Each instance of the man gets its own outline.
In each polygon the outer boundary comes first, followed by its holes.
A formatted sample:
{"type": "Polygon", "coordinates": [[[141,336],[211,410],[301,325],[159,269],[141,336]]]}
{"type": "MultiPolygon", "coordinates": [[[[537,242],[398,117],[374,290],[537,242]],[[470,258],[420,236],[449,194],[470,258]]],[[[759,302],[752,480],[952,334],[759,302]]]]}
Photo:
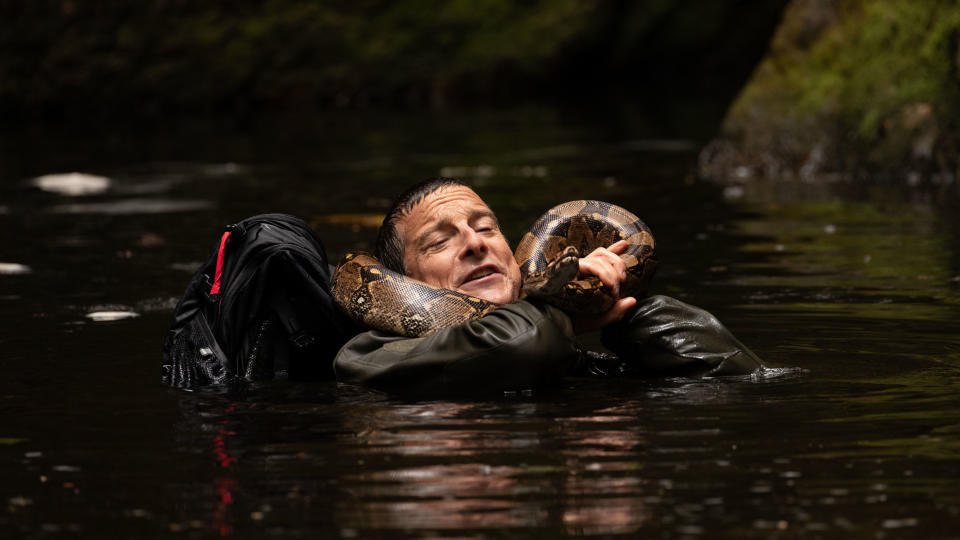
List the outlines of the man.
{"type": "MultiPolygon", "coordinates": [[[[458,394],[527,389],[556,381],[566,375],[609,370],[592,364],[577,350],[575,335],[603,329],[603,344],[620,356],[616,371],[649,376],[745,375],[762,367],[759,360],[709,313],[668,297],[622,298],[606,313],[581,319],[535,300],[518,300],[521,285],[519,267],[491,209],[469,187],[453,179],[438,178],[415,185],[398,198],[384,220],[374,253],[385,266],[426,283],[478,297],[501,306],[481,318],[419,338],[406,338],[375,331],[360,333],[339,351],[333,365],[339,380],[416,394],[449,393],[458,394]]],[[[625,241],[597,250],[580,260],[580,275],[595,275],[616,293],[626,276],[624,262],[617,256],[627,248],[625,241]]]]}

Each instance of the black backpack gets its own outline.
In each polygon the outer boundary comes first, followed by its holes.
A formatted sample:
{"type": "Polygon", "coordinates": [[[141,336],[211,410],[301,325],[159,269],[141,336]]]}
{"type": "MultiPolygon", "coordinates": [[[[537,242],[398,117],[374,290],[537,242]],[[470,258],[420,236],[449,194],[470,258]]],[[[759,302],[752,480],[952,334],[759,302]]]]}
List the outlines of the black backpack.
{"type": "Polygon", "coordinates": [[[268,379],[284,375],[296,379],[333,377],[332,361],[341,346],[360,330],[337,310],[330,295],[329,284],[332,271],[321,243],[312,229],[302,219],[282,214],[266,214],[248,218],[227,227],[213,253],[193,277],[175,310],[172,323],[163,341],[161,380],[166,385],[184,388],[268,379]]]}

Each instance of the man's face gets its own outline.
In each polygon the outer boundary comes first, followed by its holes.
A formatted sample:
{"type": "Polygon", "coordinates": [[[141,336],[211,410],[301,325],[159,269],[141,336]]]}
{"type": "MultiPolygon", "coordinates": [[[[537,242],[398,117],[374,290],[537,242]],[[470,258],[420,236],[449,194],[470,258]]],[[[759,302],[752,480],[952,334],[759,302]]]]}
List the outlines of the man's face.
{"type": "Polygon", "coordinates": [[[400,220],[398,228],[404,247],[404,265],[407,275],[432,285],[454,290],[498,304],[510,303],[518,298],[520,286],[520,270],[491,210],[471,189],[460,186],[445,186],[428,195],[400,220]]]}

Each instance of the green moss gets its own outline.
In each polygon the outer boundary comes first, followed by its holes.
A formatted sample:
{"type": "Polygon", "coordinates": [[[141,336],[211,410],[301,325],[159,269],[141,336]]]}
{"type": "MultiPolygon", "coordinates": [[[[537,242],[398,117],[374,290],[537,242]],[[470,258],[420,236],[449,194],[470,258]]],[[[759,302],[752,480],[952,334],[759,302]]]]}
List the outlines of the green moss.
{"type": "Polygon", "coordinates": [[[22,443],[30,440],[25,438],[7,437],[0,437],[0,445],[13,445],[22,443]]]}
{"type": "Polygon", "coordinates": [[[772,133],[791,132],[796,144],[776,151],[805,155],[818,140],[829,138],[838,150],[856,153],[875,166],[897,166],[919,156],[911,155],[916,137],[935,132],[942,147],[958,136],[952,118],[958,113],[957,38],[960,27],[960,5],[953,1],[939,0],[920,2],[897,0],[861,0],[834,7],[834,3],[796,0],[789,7],[769,53],[731,109],[726,124],[727,133],[739,133],[748,145],[769,145],[772,133]]]}

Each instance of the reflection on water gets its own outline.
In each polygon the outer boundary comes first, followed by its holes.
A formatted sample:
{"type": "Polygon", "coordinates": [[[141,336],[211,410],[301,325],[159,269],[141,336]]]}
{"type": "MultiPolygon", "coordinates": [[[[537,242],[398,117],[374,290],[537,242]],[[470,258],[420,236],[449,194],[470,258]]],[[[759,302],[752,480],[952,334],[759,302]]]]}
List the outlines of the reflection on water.
{"type": "Polygon", "coordinates": [[[524,123],[495,114],[421,124],[381,120],[304,132],[210,136],[0,140],[0,219],[4,232],[0,268],[0,309],[5,375],[0,396],[0,527],[17,537],[37,538],[66,533],[88,537],[222,536],[227,537],[324,537],[655,536],[669,538],[861,537],[878,538],[946,538],[960,521],[960,434],[958,289],[960,285],[960,222],[948,205],[833,184],[776,183],[736,186],[705,185],[691,176],[697,143],[637,128],[529,113],[524,123]],[[316,228],[334,260],[348,249],[367,248],[391,196],[413,180],[439,174],[460,176],[474,184],[491,203],[514,241],[543,209],[572,198],[603,198],[635,210],[655,230],[662,263],[653,288],[712,310],[772,367],[751,377],[695,380],[570,379],[562,388],[474,401],[406,401],[374,391],[328,383],[264,383],[230,393],[174,391],[159,387],[159,342],[175,303],[193,272],[214,246],[223,225],[257,212],[284,211],[303,216],[316,228]],[[45,188],[32,179],[73,170],[110,180],[104,189],[79,193],[45,188]]]}
{"type": "Polygon", "coordinates": [[[126,199],[100,203],[77,203],[56,205],[49,208],[49,212],[57,214],[109,214],[113,215],[128,214],[135,215],[156,213],[161,214],[205,210],[212,207],[211,203],[203,201],[152,199],[126,199]]]}

